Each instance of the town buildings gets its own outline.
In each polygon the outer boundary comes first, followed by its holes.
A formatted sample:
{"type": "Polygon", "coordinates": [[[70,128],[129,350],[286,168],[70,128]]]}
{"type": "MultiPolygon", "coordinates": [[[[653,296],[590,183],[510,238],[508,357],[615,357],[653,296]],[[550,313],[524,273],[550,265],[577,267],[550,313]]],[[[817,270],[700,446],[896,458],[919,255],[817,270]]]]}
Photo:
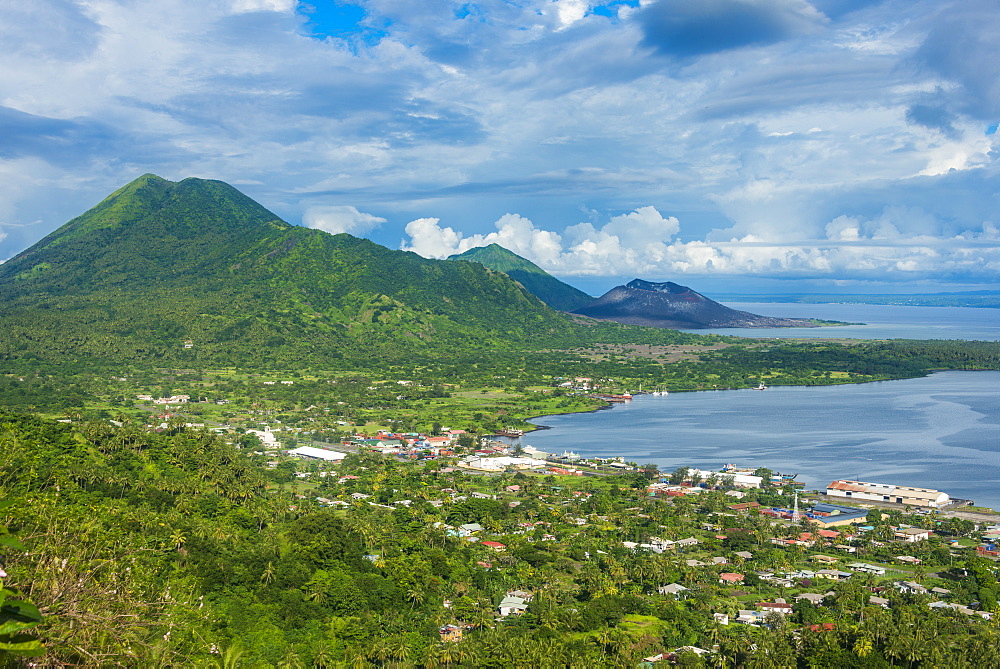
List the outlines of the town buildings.
{"type": "Polygon", "coordinates": [[[947,493],[931,489],[902,486],[897,486],[893,484],[873,483],[849,480],[836,480],[827,486],[827,495],[834,497],[848,498],[853,500],[886,502],[916,506],[927,508],[941,508],[949,505],[951,499],[947,493]]]}

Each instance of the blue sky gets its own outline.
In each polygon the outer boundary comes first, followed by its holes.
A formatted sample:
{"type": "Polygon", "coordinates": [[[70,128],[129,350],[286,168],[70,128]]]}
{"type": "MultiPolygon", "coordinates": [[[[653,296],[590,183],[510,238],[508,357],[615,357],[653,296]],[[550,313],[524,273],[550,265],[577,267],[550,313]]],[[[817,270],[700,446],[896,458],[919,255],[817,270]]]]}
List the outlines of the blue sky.
{"type": "Polygon", "coordinates": [[[916,292],[996,287],[1000,278],[1000,15],[996,1],[794,0],[485,0],[481,2],[370,0],[297,2],[293,0],[38,0],[0,5],[0,257],[10,258],[135,177],[149,171],[174,180],[192,176],[227,180],[292,223],[360,236],[436,258],[495,241],[594,294],[635,276],[716,290],[916,292]]]}

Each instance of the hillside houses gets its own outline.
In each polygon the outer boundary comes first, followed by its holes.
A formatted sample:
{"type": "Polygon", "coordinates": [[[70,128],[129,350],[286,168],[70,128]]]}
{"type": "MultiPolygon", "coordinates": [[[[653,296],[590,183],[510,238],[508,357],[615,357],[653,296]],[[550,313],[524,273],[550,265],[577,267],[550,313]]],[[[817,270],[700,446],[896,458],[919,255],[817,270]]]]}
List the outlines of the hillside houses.
{"type": "MultiPolygon", "coordinates": [[[[342,508],[347,517],[366,509],[406,522],[404,534],[426,521],[426,542],[435,547],[435,560],[467,560],[469,578],[460,587],[478,593],[475,597],[443,590],[452,606],[439,622],[441,640],[461,646],[481,633],[472,621],[501,630],[515,628],[536,629],[541,618],[560,615],[576,619],[570,608],[592,617],[588,609],[598,597],[578,601],[568,594],[565,604],[546,597],[532,608],[532,591],[539,589],[538,575],[554,570],[575,587],[624,591],[647,601],[645,610],[687,617],[691,630],[712,623],[806,630],[853,619],[847,603],[893,609],[916,600],[931,615],[942,611],[960,615],[972,600],[931,592],[933,586],[947,592],[952,584],[928,577],[925,594],[892,585],[915,582],[914,563],[896,557],[906,552],[924,559],[929,551],[920,544],[890,542],[887,538],[906,525],[872,520],[875,531],[854,527],[868,511],[839,505],[816,505],[817,517],[851,521],[837,527],[808,516],[799,521],[762,512],[775,507],[760,504],[792,501],[773,492],[744,488],[745,498],[736,500],[724,490],[635,482],[628,478],[549,478],[549,465],[530,470],[496,466],[451,468],[454,459],[425,466],[435,476],[422,478],[420,488],[409,485],[406,477],[376,479],[377,461],[369,453],[364,466],[330,482],[323,494],[326,503],[354,502],[342,508]],[[736,602],[722,614],[712,601],[736,602]],[[854,557],[842,554],[839,545],[858,551],[854,557]],[[841,594],[858,590],[861,594],[847,601],[841,594]],[[932,608],[923,606],[934,598],[945,602],[932,608]],[[487,592],[478,582],[497,588],[487,592]]],[[[369,548],[402,573],[409,569],[406,552],[369,548]]],[[[484,449],[470,458],[505,464],[514,456],[484,449]]],[[[619,618],[608,627],[629,630],[632,622],[619,618]]],[[[712,648],[703,636],[689,640],[712,648]]],[[[969,616],[970,624],[983,624],[979,615],[969,616]]],[[[405,450],[394,458],[394,467],[406,457],[405,450]]],[[[418,472],[426,465],[404,465],[418,472]]],[[[932,534],[925,542],[942,542],[932,534]]]]}

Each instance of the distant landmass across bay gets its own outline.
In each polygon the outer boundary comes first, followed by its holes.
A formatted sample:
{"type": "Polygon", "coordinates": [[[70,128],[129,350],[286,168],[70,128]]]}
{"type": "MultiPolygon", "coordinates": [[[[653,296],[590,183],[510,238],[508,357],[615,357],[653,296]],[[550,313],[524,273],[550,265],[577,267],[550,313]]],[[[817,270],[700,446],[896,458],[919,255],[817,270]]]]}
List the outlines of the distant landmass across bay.
{"type": "Polygon", "coordinates": [[[776,316],[795,318],[807,317],[855,323],[833,328],[714,328],[698,330],[697,332],[756,338],[807,339],[821,338],[830,339],[887,339],[1000,341],[1000,319],[994,309],[958,307],[899,306],[895,305],[831,303],[727,302],[728,307],[749,311],[765,311],[776,316]]]}
{"type": "Polygon", "coordinates": [[[1000,308],[1000,291],[976,291],[972,292],[938,293],[901,295],[897,294],[850,294],[846,295],[834,294],[739,294],[723,293],[715,295],[716,299],[723,302],[762,303],[842,304],[859,304],[940,307],[1000,308]]]}

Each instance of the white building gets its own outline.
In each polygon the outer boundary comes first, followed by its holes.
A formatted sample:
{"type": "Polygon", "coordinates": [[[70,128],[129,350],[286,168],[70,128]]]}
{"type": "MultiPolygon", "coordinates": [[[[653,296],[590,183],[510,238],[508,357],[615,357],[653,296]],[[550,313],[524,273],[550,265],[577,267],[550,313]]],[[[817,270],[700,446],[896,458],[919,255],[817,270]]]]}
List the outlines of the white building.
{"type": "Polygon", "coordinates": [[[257,437],[265,447],[277,447],[281,445],[269,427],[265,426],[264,430],[254,430],[250,429],[245,431],[247,434],[251,434],[257,437]]]}
{"type": "Polygon", "coordinates": [[[948,494],[937,490],[889,484],[862,482],[849,480],[836,480],[827,486],[827,496],[866,501],[874,501],[887,502],[932,508],[940,508],[947,505],[951,501],[948,494]]]}
{"type": "Polygon", "coordinates": [[[760,488],[763,480],[761,477],[747,474],[733,473],[725,473],[701,470],[693,468],[690,468],[688,472],[688,478],[698,476],[703,483],[711,476],[720,483],[731,481],[734,486],[742,488],[760,488]]]}
{"type": "Polygon", "coordinates": [[[476,457],[468,459],[462,463],[465,466],[475,469],[491,471],[503,471],[508,468],[521,469],[529,469],[543,467],[547,464],[544,460],[520,457],[501,456],[499,457],[476,457]]]}
{"type": "Polygon", "coordinates": [[[928,530],[920,528],[897,528],[894,532],[894,538],[907,542],[912,543],[929,539],[931,532],[928,530]]]}
{"type": "Polygon", "coordinates": [[[288,455],[292,456],[315,459],[333,462],[346,458],[344,453],[318,448],[307,446],[302,446],[295,449],[288,451],[288,455]]]}

